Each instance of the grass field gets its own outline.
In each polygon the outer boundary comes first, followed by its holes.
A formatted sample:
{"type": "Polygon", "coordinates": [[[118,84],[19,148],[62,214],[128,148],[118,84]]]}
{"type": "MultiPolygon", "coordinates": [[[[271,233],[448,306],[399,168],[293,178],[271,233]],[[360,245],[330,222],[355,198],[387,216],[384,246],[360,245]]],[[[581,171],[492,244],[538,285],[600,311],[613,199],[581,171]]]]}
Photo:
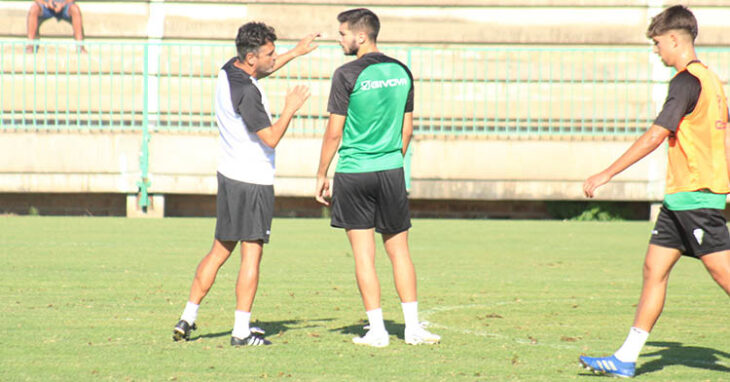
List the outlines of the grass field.
{"type": "MultiPolygon", "coordinates": [[[[362,333],[364,313],[354,279],[353,260],[344,233],[330,228],[323,219],[275,219],[271,245],[266,245],[260,286],[253,312],[254,324],[265,329],[274,346],[255,348],[233,348],[228,345],[235,306],[233,287],[237,271],[237,256],[223,267],[211,292],[202,305],[193,342],[173,343],[170,333],[183,308],[196,264],[211,245],[214,219],[135,220],[120,218],[28,217],[0,217],[0,312],[3,328],[0,337],[0,380],[257,380],[264,379],[332,381],[403,380],[415,381],[486,380],[503,381],[597,380],[577,366],[579,354],[608,355],[621,344],[631,324],[641,282],[641,266],[651,224],[644,222],[595,223],[546,221],[415,220],[410,242],[418,274],[421,315],[444,340],[436,346],[408,346],[402,341],[402,317],[386,256],[379,247],[378,269],[383,289],[383,309],[392,344],[382,349],[354,346],[350,338],[362,333]]],[[[643,381],[730,381],[730,304],[727,296],[709,277],[699,261],[683,258],[672,273],[666,308],[638,362],[638,378],[643,381]]]]}

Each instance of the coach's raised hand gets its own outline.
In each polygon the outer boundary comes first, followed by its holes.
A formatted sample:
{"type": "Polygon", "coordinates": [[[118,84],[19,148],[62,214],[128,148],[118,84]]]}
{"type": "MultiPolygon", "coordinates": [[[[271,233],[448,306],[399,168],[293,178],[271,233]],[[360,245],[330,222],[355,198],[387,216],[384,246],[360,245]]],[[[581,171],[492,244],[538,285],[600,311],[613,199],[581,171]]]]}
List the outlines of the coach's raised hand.
{"type": "Polygon", "coordinates": [[[276,71],[293,59],[300,56],[305,55],[311,52],[317,48],[318,44],[314,43],[315,39],[320,36],[320,33],[313,33],[306,36],[300,40],[294,48],[282,54],[277,56],[275,64],[272,72],[276,71]]]}
{"type": "Polygon", "coordinates": [[[269,127],[257,131],[256,133],[263,143],[272,148],[276,147],[285,134],[291,121],[295,114],[308,98],[310,94],[309,88],[304,85],[297,85],[292,89],[288,90],[284,107],[279,119],[269,127]]]}
{"type": "Polygon", "coordinates": [[[300,109],[309,97],[311,93],[309,87],[305,85],[298,85],[293,88],[288,90],[286,95],[285,102],[284,113],[290,112],[293,114],[300,109]]]}
{"type": "Polygon", "coordinates": [[[311,52],[317,48],[318,44],[314,42],[316,38],[320,37],[322,35],[319,33],[312,33],[302,38],[292,50],[296,56],[300,56],[305,55],[311,52]]]}

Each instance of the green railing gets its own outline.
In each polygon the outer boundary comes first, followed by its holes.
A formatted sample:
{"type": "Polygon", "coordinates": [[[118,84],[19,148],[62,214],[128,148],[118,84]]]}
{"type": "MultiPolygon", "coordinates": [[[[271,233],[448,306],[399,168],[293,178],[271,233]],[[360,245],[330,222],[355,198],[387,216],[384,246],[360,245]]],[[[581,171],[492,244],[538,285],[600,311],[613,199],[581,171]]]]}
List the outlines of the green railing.
{"type": "MultiPolygon", "coordinates": [[[[643,131],[653,119],[666,93],[666,84],[672,73],[661,64],[650,48],[568,47],[523,48],[519,47],[462,47],[445,49],[418,47],[382,46],[382,50],[408,64],[416,81],[415,133],[420,135],[447,136],[574,136],[633,135],[643,131]]],[[[235,53],[233,44],[114,42],[86,42],[87,53],[78,53],[73,42],[39,41],[37,53],[26,52],[26,40],[0,41],[0,123],[3,129],[142,131],[146,127],[151,132],[172,131],[191,132],[216,130],[213,106],[215,78],[221,65],[235,53]]],[[[321,134],[325,124],[327,99],[332,71],[346,61],[338,45],[324,45],[310,55],[295,60],[263,83],[275,114],[282,108],[286,88],[298,83],[309,84],[313,95],[293,122],[289,136],[311,136],[321,134]]],[[[726,81],[730,78],[730,48],[701,49],[698,54],[726,81]]],[[[280,43],[280,51],[289,47],[280,43]]]]}

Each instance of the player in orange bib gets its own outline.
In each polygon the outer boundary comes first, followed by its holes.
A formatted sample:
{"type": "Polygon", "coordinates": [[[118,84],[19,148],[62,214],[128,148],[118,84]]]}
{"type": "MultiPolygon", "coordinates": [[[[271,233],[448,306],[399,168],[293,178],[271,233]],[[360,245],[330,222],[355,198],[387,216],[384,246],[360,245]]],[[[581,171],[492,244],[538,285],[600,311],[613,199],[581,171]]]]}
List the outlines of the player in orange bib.
{"type": "Polygon", "coordinates": [[[691,11],[684,6],[678,5],[666,9],[652,19],[646,35],[655,43],[654,50],[665,65],[676,69],[677,73],[670,82],[668,94],[662,110],[652,125],[627,151],[605,170],[588,178],[583,185],[584,195],[592,198],[596,189],[653,151],[668,139],[668,167],[664,202],[653,231],[643,268],[643,285],[633,324],[623,345],[611,357],[580,357],[581,364],[587,369],[619,377],[633,377],[638,356],[663,309],[669,274],[675,263],[684,255],[700,259],[716,282],[730,295],[730,236],[723,213],[730,188],[730,136],[728,132],[728,104],[719,79],[711,70],[697,59],[693,44],[698,32],[697,22],[691,11]]]}

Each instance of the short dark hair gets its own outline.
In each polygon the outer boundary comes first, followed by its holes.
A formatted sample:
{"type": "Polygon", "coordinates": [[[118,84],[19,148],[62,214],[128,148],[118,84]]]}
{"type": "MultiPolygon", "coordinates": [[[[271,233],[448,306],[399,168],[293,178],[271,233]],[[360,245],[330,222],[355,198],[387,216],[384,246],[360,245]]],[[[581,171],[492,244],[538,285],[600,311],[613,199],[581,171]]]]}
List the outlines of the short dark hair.
{"type": "Polygon", "coordinates": [[[364,30],[367,32],[368,38],[374,42],[376,42],[380,27],[380,23],[378,17],[371,10],[364,8],[356,8],[358,9],[353,9],[342,12],[337,16],[337,20],[341,23],[347,23],[350,30],[364,30]]]}
{"type": "Polygon", "coordinates": [[[261,22],[250,22],[243,25],[238,29],[238,33],[235,41],[239,60],[243,61],[248,53],[257,53],[260,47],[267,44],[269,42],[275,42],[277,38],[274,28],[261,22]]]}
{"type": "Polygon", "coordinates": [[[698,26],[696,18],[688,8],[682,5],[676,5],[666,9],[652,18],[652,20],[647,30],[646,35],[649,39],[663,34],[671,30],[680,30],[686,32],[692,37],[693,42],[698,34],[698,26]]]}

